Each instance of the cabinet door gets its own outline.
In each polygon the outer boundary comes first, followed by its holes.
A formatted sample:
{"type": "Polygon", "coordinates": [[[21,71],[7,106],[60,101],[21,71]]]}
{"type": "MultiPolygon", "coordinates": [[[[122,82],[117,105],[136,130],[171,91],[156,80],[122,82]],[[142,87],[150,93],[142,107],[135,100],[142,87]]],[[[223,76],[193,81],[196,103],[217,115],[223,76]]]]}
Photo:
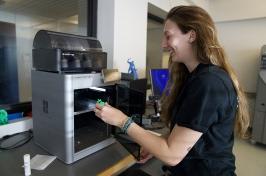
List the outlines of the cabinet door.
{"type": "Polygon", "coordinates": [[[262,143],[265,144],[266,144],[266,116],[264,117],[263,130],[262,143]]]}
{"type": "Polygon", "coordinates": [[[255,108],[257,111],[261,111],[266,112],[266,86],[262,79],[260,78],[262,77],[259,77],[257,86],[257,90],[256,103],[255,108]]]}
{"type": "Polygon", "coordinates": [[[252,139],[259,142],[262,142],[264,130],[265,118],[265,112],[255,111],[255,116],[253,120],[252,131],[252,139]]]}

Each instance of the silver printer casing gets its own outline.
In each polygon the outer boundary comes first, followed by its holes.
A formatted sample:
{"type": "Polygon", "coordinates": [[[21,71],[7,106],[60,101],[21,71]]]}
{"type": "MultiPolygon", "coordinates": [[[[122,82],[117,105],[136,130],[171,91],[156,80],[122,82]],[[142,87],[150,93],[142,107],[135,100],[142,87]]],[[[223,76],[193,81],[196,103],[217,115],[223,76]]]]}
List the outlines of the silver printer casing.
{"type": "MultiPolygon", "coordinates": [[[[109,133],[111,126],[104,124],[107,127],[102,130],[106,130],[106,139],[103,140],[75,153],[74,144],[74,120],[75,116],[74,107],[74,91],[78,89],[85,89],[91,87],[97,87],[103,85],[101,73],[73,74],[60,74],[56,73],[32,70],[32,102],[33,124],[34,141],[51,154],[56,156],[61,160],[67,164],[70,164],[105,147],[110,145],[116,141],[109,133]]],[[[87,133],[88,137],[96,137],[87,133]]]]}

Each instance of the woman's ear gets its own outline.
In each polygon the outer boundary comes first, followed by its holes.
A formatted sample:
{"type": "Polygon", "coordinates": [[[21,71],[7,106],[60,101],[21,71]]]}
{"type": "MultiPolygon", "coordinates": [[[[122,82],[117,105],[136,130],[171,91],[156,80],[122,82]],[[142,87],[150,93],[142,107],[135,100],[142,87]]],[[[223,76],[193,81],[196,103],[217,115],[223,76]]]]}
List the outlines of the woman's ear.
{"type": "Polygon", "coordinates": [[[193,30],[192,30],[188,33],[190,33],[189,38],[189,42],[192,43],[195,41],[196,37],[196,32],[193,30]]]}

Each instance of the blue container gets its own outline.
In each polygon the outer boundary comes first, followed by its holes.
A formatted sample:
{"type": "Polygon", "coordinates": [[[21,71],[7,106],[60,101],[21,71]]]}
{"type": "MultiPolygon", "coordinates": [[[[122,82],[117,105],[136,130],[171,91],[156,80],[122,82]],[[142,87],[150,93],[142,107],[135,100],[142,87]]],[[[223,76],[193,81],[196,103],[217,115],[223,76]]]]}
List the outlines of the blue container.
{"type": "Polygon", "coordinates": [[[18,119],[23,118],[23,113],[21,112],[17,113],[8,114],[8,121],[18,119]]]}

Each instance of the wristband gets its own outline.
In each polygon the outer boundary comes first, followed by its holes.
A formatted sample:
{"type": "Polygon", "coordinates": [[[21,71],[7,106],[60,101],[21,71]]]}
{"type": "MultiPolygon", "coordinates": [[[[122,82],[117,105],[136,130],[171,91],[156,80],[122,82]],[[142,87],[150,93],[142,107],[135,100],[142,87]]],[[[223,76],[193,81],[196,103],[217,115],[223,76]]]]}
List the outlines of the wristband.
{"type": "Polygon", "coordinates": [[[127,131],[129,127],[133,122],[132,118],[130,117],[128,117],[128,118],[122,127],[121,130],[123,133],[127,134],[127,131]]]}

